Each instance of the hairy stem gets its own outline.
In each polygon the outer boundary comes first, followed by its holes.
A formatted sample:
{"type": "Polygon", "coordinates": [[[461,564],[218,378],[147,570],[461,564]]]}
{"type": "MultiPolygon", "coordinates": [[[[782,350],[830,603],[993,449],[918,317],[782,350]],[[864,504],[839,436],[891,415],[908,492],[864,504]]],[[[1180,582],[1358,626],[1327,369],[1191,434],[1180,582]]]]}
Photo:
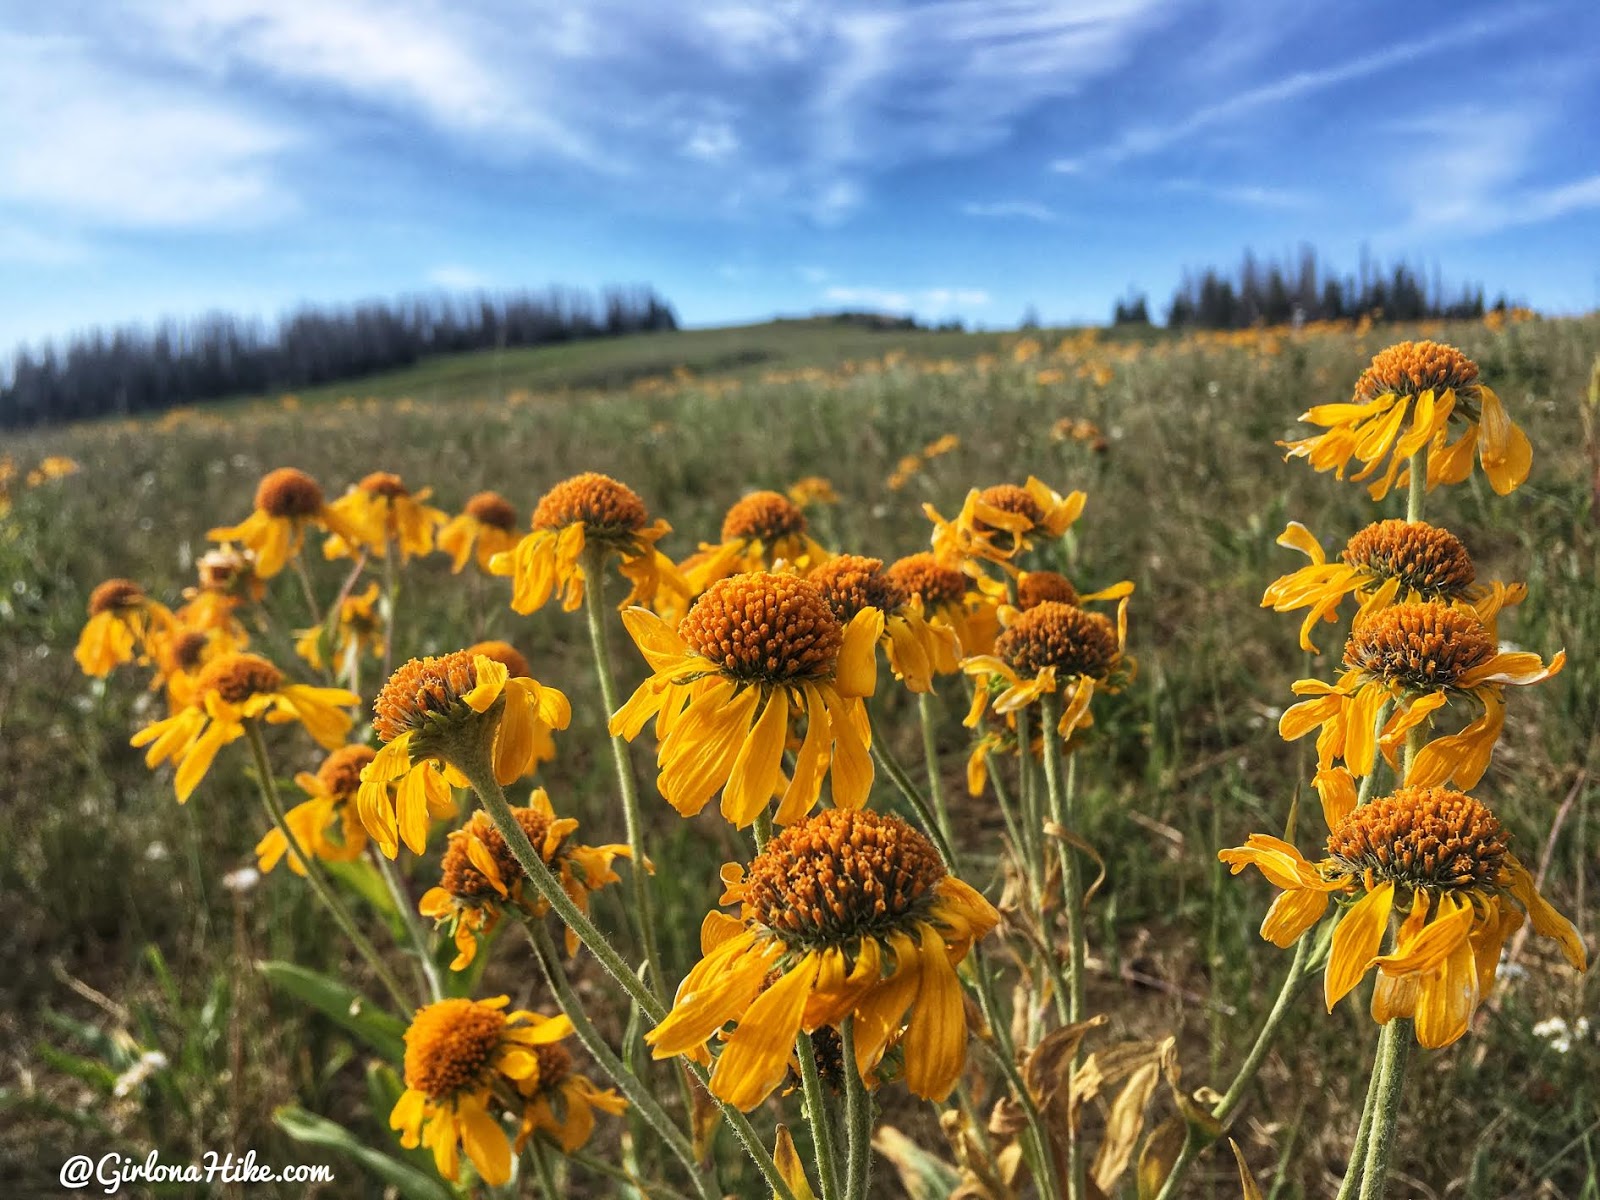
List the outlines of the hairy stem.
{"type": "Polygon", "coordinates": [[[846,1088],[846,1122],[848,1135],[845,1200],[866,1200],[870,1183],[872,1115],[872,1101],[856,1066],[854,1039],[854,1018],[849,1018],[841,1025],[843,1070],[846,1088]]]}
{"type": "Polygon", "coordinates": [[[867,710],[872,739],[872,755],[911,806],[924,830],[933,842],[947,870],[958,873],[954,852],[929,804],[893,753],[883,735],[882,727],[869,704],[867,710]]]}
{"type": "MultiPolygon", "coordinates": [[[[1086,945],[1081,881],[1075,850],[1065,837],[1075,823],[1074,800],[1075,771],[1070,771],[1065,786],[1061,778],[1060,762],[1062,746],[1059,731],[1060,703],[1057,693],[1046,693],[1041,699],[1042,750],[1047,794],[1052,819],[1062,830],[1055,843],[1062,876],[1062,903],[1068,926],[1069,952],[1067,971],[1068,996],[1066,1017],[1071,1024],[1083,1020],[1085,1003],[1086,945]]],[[[1067,1200],[1077,1200],[1084,1195],[1084,1173],[1083,1150],[1076,1125],[1068,1125],[1067,1200]]],[[[1075,1072],[1079,1063],[1076,1050],[1067,1070],[1075,1072]]]]}
{"type": "MultiPolygon", "coordinates": [[[[612,758],[622,798],[627,837],[634,865],[630,875],[634,913],[646,962],[651,990],[660,998],[666,998],[665,985],[655,927],[653,892],[650,882],[637,785],[626,740],[618,736],[610,736],[612,758]]],[[[619,706],[616,692],[606,624],[604,595],[606,551],[600,547],[587,547],[584,553],[585,604],[588,632],[607,722],[619,706]]]]}
{"type": "Polygon", "coordinates": [[[1363,1200],[1383,1200],[1404,1089],[1405,1074],[1414,1040],[1411,1020],[1397,1017],[1385,1025],[1380,1039],[1374,1069],[1379,1076],[1359,1197],[1363,1200]]]}
{"type": "Polygon", "coordinates": [[[953,843],[954,838],[939,767],[937,743],[937,716],[934,697],[931,693],[925,692],[918,695],[918,709],[928,787],[939,829],[948,843],[953,843]]]}
{"type": "MultiPolygon", "coordinates": [[[[806,1114],[813,1136],[822,1200],[836,1200],[840,1195],[838,1156],[832,1119],[817,1066],[814,1047],[810,1035],[802,1031],[797,1040],[797,1056],[800,1064],[806,1114]]],[[[846,1071],[853,1071],[853,1065],[846,1064],[846,1071]]]]}
{"type": "MultiPolygon", "coordinates": [[[[666,1017],[666,1005],[638,978],[614,947],[571,900],[533,847],[514,816],[494,775],[485,746],[469,760],[459,755],[452,765],[463,772],[530,882],[639,1008],[656,1025],[666,1017]]],[[[747,1117],[729,1104],[717,1102],[755,1165],[780,1200],[794,1200],[793,1194],[747,1117]]],[[[709,1073],[701,1064],[689,1062],[689,1068],[703,1085],[708,1085],[709,1073]]]]}
{"type": "Polygon", "coordinates": [[[716,1200],[705,1173],[700,1169],[687,1136],[662,1108],[647,1084],[629,1070],[591,1022],[572,988],[559,954],[543,919],[523,914],[522,923],[534,947],[542,971],[562,1011],[571,1021],[578,1038],[595,1062],[622,1091],[639,1114],[685,1168],[696,1193],[705,1200],[716,1200]]]}
{"type": "Polygon", "coordinates": [[[443,997],[442,979],[417,913],[393,863],[373,846],[370,855],[384,881],[408,934],[431,1000],[438,1001],[443,997]]]}
{"type": "Polygon", "coordinates": [[[248,718],[243,723],[256,768],[258,789],[270,819],[285,838],[292,861],[299,861],[313,891],[373,971],[404,1015],[413,1013],[417,1006],[390,970],[377,950],[361,931],[348,907],[339,898],[315,858],[304,851],[286,819],[263,740],[256,719],[248,718]]]}

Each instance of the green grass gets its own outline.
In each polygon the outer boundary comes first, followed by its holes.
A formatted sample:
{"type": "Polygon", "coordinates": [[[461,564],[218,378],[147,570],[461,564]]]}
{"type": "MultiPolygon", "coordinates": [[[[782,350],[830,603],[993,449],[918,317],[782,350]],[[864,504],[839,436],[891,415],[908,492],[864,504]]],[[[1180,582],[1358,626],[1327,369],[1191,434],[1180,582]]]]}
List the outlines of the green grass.
{"type": "MultiPolygon", "coordinates": [[[[1107,859],[1108,880],[1090,917],[1091,1006],[1111,1013],[1113,1039],[1177,1034],[1186,1086],[1225,1086],[1288,961],[1254,933],[1271,893],[1257,878],[1222,879],[1215,849],[1284,826],[1291,796],[1309,777],[1308,747],[1281,743],[1274,728],[1294,678],[1333,672],[1332,658],[1307,665],[1295,642],[1298,620],[1259,609],[1261,588],[1301,560],[1271,542],[1291,517],[1333,543],[1376,516],[1362,490],[1283,462],[1276,447],[1307,403],[1342,399],[1369,356],[1399,332],[1275,338],[1275,353],[1218,339],[1116,344],[1075,357],[1013,361],[1016,336],[889,333],[805,321],[435,360],[413,370],[302,395],[299,407],[245,402],[143,422],[105,422],[14,437],[4,450],[25,470],[49,452],[74,456],[81,474],[17,493],[0,545],[0,771],[8,796],[0,853],[0,1034],[10,1048],[0,1128],[0,1192],[56,1195],[55,1171],[69,1152],[126,1149],[182,1162],[204,1150],[253,1147],[267,1162],[334,1161],[341,1180],[327,1195],[368,1195],[353,1161],[295,1147],[271,1121],[274,1107],[294,1103],[392,1151],[369,1048],[250,969],[257,959],[291,960],[370,985],[300,886],[280,874],[241,894],[222,886],[262,832],[237,745],[183,809],[126,741],[159,707],[130,674],[86,682],[70,659],[90,588],[122,574],[175,601],[211,526],[242,518],[262,472],[288,463],[313,472],[333,494],[373,469],[396,470],[448,510],[489,486],[527,510],[552,482],[586,468],[625,478],[676,530],[665,546],[679,558],[717,533],[722,511],[744,491],[823,473],[843,498],[817,525],[835,548],[894,558],[926,546],[925,500],[951,516],[968,487],[1037,476],[1091,497],[1060,562],[1083,587],[1135,579],[1129,646],[1141,663],[1137,683],[1101,705],[1081,762],[1087,838],[1107,859]],[[129,1101],[106,1100],[103,1062],[124,1070],[132,1047],[161,1050],[170,1067],[129,1101]],[[897,460],[948,432],[963,440],[896,493],[884,485],[897,460]],[[1098,424],[1109,449],[1051,439],[1051,424],[1069,416],[1098,424]],[[1078,372],[1085,362],[1111,368],[1103,387],[1078,372]]],[[[1554,681],[1512,694],[1506,735],[1479,793],[1507,820],[1523,858],[1536,862],[1561,800],[1575,798],[1551,860],[1547,895],[1591,934],[1599,877],[1591,779],[1600,695],[1599,547],[1579,415],[1600,319],[1445,331],[1473,356],[1535,442],[1534,478],[1507,499],[1474,482],[1429,498],[1429,513],[1464,538],[1485,577],[1528,579],[1529,600],[1502,618],[1502,637],[1547,654],[1564,645],[1570,664],[1554,681]]],[[[1536,939],[1471,1038],[1417,1060],[1392,1194],[1600,1196],[1600,1049],[1593,1041],[1560,1055],[1530,1030],[1540,1019],[1595,1011],[1595,993],[1536,939]]],[[[516,618],[502,582],[453,577],[437,556],[408,571],[399,632],[400,655],[443,651],[485,636],[507,636],[575,700],[575,729],[542,779],[591,840],[621,840],[581,622],[553,610],[516,618]]],[[[1308,991],[1233,1129],[1259,1178],[1281,1198],[1331,1195],[1360,1100],[1374,1028],[1354,1002],[1328,1016],[1308,991]]],[[[662,948],[675,977],[693,961],[695,929],[716,894],[715,865],[747,852],[715,816],[682,821],[646,790],[659,891],[671,915],[662,948]]],[[[986,887],[1001,825],[990,801],[966,798],[960,686],[943,688],[946,786],[986,887]]],[[[483,986],[535,1001],[530,958],[509,936],[498,942],[483,986]]],[[[1237,1195],[1227,1154],[1204,1160],[1188,1195],[1237,1195]]],[[[896,1102],[889,1116],[930,1149],[942,1145],[930,1111],[896,1102]]],[[[315,762],[304,738],[281,730],[272,745],[282,775],[315,762]]],[[[913,705],[890,712],[903,761],[918,762],[913,705]]],[[[304,623],[299,596],[286,582],[268,602],[281,626],[304,623]]],[[[1321,816],[1302,802],[1300,845],[1312,851],[1321,816]]],[[[417,892],[437,865],[401,858],[417,892]]],[[[642,666],[615,629],[628,687],[642,666]]],[[[619,897],[598,906],[602,925],[623,927],[619,897]]],[[[312,555],[318,586],[331,590],[337,571],[312,555]]],[[[644,737],[636,757],[641,780],[654,778],[644,737]]]]}

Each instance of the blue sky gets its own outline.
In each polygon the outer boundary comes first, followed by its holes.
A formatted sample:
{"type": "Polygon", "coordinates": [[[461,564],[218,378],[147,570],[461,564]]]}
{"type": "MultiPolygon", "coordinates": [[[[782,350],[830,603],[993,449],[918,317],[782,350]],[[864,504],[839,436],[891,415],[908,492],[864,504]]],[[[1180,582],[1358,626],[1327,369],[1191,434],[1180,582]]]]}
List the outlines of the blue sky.
{"type": "Polygon", "coordinates": [[[1010,326],[1030,303],[1048,320],[1101,319],[1130,284],[1163,305],[1184,265],[1233,264],[1246,244],[1271,254],[1311,241],[1340,269],[1353,269],[1362,245],[1501,288],[1550,312],[1600,307],[1600,6],[1588,0],[1547,3],[1276,3],[1271,0],[950,0],[924,4],[831,0],[57,0],[50,4],[0,3],[0,348],[94,324],[217,309],[269,314],[302,300],[330,302],[434,288],[651,282],[689,323],[710,324],[848,305],[1010,326]]]}

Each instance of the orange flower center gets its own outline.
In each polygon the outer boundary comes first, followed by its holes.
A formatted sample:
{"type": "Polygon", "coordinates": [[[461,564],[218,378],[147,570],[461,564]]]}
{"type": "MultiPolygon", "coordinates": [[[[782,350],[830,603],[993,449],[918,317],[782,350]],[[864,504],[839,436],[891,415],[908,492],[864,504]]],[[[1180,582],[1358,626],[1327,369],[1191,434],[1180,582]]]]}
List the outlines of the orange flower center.
{"type": "MultiPolygon", "coordinates": [[[[503,836],[486,813],[480,810],[475,812],[467,824],[449,835],[446,849],[441,861],[441,887],[453,897],[470,903],[499,900],[499,894],[490,879],[472,863],[467,847],[474,836],[485,847],[499,872],[502,882],[509,888],[525,875],[503,836]]],[[[544,841],[549,830],[549,820],[542,812],[530,807],[515,807],[510,810],[536,850],[543,858],[544,841]]]]}
{"type": "Polygon", "coordinates": [[[821,591],[830,608],[841,623],[847,623],[858,613],[868,606],[888,615],[905,603],[895,583],[886,573],[881,559],[852,555],[838,555],[812,572],[805,578],[821,591]]]}
{"type": "Polygon", "coordinates": [[[410,660],[395,671],[383,687],[374,703],[374,727],[383,742],[388,743],[406,731],[423,729],[431,718],[460,714],[465,707],[461,698],[477,686],[476,671],[472,655],[463,650],[436,657],[410,660]]]}
{"type": "Polygon", "coordinates": [[[1404,341],[1379,352],[1357,382],[1354,395],[1357,402],[1368,401],[1387,393],[1412,397],[1430,389],[1439,397],[1447,389],[1470,393],[1476,392],[1479,372],[1478,366],[1455,347],[1431,341],[1404,341]]]}
{"type": "Polygon", "coordinates": [[[1473,798],[1445,787],[1409,787],[1355,809],[1332,832],[1327,843],[1329,853],[1352,874],[1366,874],[1409,887],[1442,890],[1470,889],[1495,885],[1506,859],[1508,835],[1489,809],[1473,798]]]}
{"type": "Polygon", "coordinates": [[[215,691],[227,703],[240,704],[254,696],[274,693],[284,684],[284,676],[273,664],[260,656],[244,653],[226,653],[214,659],[202,669],[196,679],[196,685],[200,695],[215,691]]]}
{"type": "Polygon", "coordinates": [[[479,522],[495,529],[507,532],[515,530],[518,524],[518,515],[516,509],[498,493],[491,491],[483,491],[472,496],[466,503],[465,512],[479,522]]]}
{"type": "MultiPolygon", "coordinates": [[[[981,501],[991,507],[1013,514],[1025,517],[1031,525],[1037,525],[1042,519],[1044,514],[1037,500],[1025,488],[1011,484],[1002,484],[983,489],[979,495],[981,501]]],[[[975,523],[980,530],[991,530],[991,526],[980,520],[975,523]]]]}
{"type": "Polygon", "coordinates": [[[557,1042],[529,1047],[538,1063],[537,1092],[547,1093],[558,1087],[571,1073],[573,1062],[572,1054],[557,1042]]]}
{"type": "Polygon", "coordinates": [[[648,521],[648,513],[642,500],[631,488],[608,476],[594,472],[585,472],[555,485],[540,499],[533,515],[533,527],[540,530],[558,530],[581,522],[595,536],[630,534],[642,529],[648,521]]]}
{"type": "Polygon", "coordinates": [[[901,818],[868,810],[833,809],[818,813],[779,832],[749,866],[744,904],[746,913],[797,951],[846,946],[861,937],[880,937],[897,930],[908,930],[926,915],[946,871],[932,843],[901,818]]]}
{"type": "Polygon", "coordinates": [[[1342,555],[1346,564],[1381,577],[1397,579],[1402,585],[1432,598],[1462,595],[1475,579],[1475,568],[1462,542],[1448,531],[1422,522],[1389,519],[1369,525],[1351,537],[1342,555]]]}
{"type": "Polygon", "coordinates": [[[360,489],[372,495],[392,500],[399,497],[408,496],[409,492],[399,475],[389,472],[371,472],[358,483],[360,489]]]}
{"type": "Polygon", "coordinates": [[[200,664],[209,641],[206,633],[196,630],[186,630],[173,639],[168,649],[169,661],[174,667],[187,671],[192,671],[200,664]]]}
{"type": "Polygon", "coordinates": [[[1105,617],[1059,601],[1044,601],[1020,615],[996,640],[995,653],[1024,678],[1034,678],[1046,667],[1054,667],[1059,677],[1086,676],[1100,682],[1107,679],[1117,664],[1119,650],[1115,626],[1105,617]]]}
{"type": "Polygon", "coordinates": [[[962,572],[943,564],[929,551],[899,559],[888,568],[888,576],[906,596],[920,596],[928,609],[962,603],[969,580],[962,572]]]}
{"type": "Polygon", "coordinates": [[[126,579],[114,578],[103,581],[92,590],[88,603],[88,611],[91,616],[110,611],[119,611],[136,607],[145,603],[146,596],[139,584],[126,579]]]}
{"type": "Polygon", "coordinates": [[[405,1035],[404,1076],[406,1085],[437,1102],[487,1085],[492,1059],[508,1021],[505,1011],[467,999],[446,999],[419,1009],[405,1035]]]}
{"type": "Polygon", "coordinates": [[[819,590],[808,581],[792,576],[756,572],[737,575],[713,583],[699,598],[680,623],[678,633],[693,651],[716,664],[727,675],[743,683],[795,683],[832,675],[843,640],[843,628],[819,590]]]}
{"type": "Polygon", "coordinates": [[[1079,595],[1072,583],[1064,575],[1049,571],[1036,571],[1023,574],[1018,585],[1018,607],[1025,612],[1045,602],[1056,602],[1072,605],[1079,604],[1079,595]]]}
{"type": "Polygon", "coordinates": [[[510,677],[515,678],[531,678],[531,668],[525,657],[510,643],[499,640],[489,640],[474,644],[465,651],[468,655],[482,655],[507,667],[510,677]]]}
{"type": "Polygon", "coordinates": [[[334,751],[323,761],[317,772],[318,781],[330,795],[337,799],[347,800],[354,797],[359,789],[361,770],[376,757],[374,750],[366,745],[355,744],[342,747],[334,751]]]}
{"type": "Polygon", "coordinates": [[[801,508],[783,494],[773,491],[758,491],[744,497],[727,510],[721,532],[723,541],[756,540],[769,547],[781,538],[803,534],[809,525],[801,508]]]}
{"type": "Polygon", "coordinates": [[[1345,648],[1345,663],[1385,683],[1420,692],[1452,687],[1469,671],[1488,661],[1497,651],[1494,643],[1474,612],[1436,602],[1400,604],[1370,615],[1356,624],[1345,648]]]}
{"type": "Polygon", "coordinates": [[[321,488],[311,476],[299,470],[285,467],[271,471],[260,480],[255,497],[255,508],[275,518],[303,518],[315,515],[324,505],[324,496],[321,488]]]}

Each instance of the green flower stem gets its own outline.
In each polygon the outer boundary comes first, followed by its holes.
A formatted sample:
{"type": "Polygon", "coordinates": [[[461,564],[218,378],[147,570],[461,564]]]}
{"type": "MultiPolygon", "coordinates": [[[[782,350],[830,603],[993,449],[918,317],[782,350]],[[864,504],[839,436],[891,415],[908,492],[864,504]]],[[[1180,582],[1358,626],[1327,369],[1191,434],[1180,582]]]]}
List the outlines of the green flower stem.
{"type": "Polygon", "coordinates": [[[315,858],[304,851],[287,822],[267,753],[256,719],[247,717],[243,724],[255,764],[258,788],[270,820],[285,838],[289,854],[304,867],[306,880],[337,923],[372,969],[403,1015],[409,1016],[418,1007],[390,970],[377,950],[361,931],[349,909],[338,897],[315,858]]]}
{"type": "Polygon", "coordinates": [[[954,837],[939,768],[937,744],[937,716],[934,697],[931,692],[918,693],[918,710],[921,729],[925,765],[928,778],[928,787],[939,829],[946,841],[953,844],[954,837]]]}
{"type": "Polygon", "coordinates": [[[870,1183],[871,1162],[872,1100],[856,1067],[854,1039],[854,1017],[844,1021],[841,1027],[843,1070],[846,1088],[846,1120],[848,1140],[845,1200],[866,1200],[870,1183]]]}
{"type": "Polygon", "coordinates": [[[1042,1200],[1058,1200],[1059,1192],[1050,1141],[1042,1115],[1016,1062],[1016,1054],[1008,1026],[1002,1021],[993,986],[981,948],[975,945],[969,956],[975,988],[978,994],[980,1009],[995,1044],[979,1037],[977,1043],[989,1052],[1009,1084],[1027,1123],[1024,1146],[1042,1200]]]}
{"type": "Polygon", "coordinates": [[[912,807],[919,821],[935,846],[947,870],[959,874],[954,852],[928,803],[891,750],[883,734],[883,729],[869,704],[867,710],[872,740],[872,755],[912,807]]]}
{"type": "MultiPolygon", "coordinates": [[[[1074,1023],[1083,1019],[1085,1007],[1085,968],[1086,952],[1081,878],[1074,849],[1066,840],[1057,839],[1057,850],[1063,881],[1063,905],[1067,919],[1070,944],[1069,973],[1069,1020],[1074,1023]]],[[[1057,726],[1059,715],[1058,696],[1047,694],[1041,698],[1044,770],[1052,818],[1065,831],[1071,831],[1075,822],[1075,769],[1070,766],[1066,783],[1061,780],[1060,762],[1062,746],[1057,726]]]]}
{"type": "Polygon", "coordinates": [[[521,921],[535,949],[540,966],[561,1010],[572,1022],[576,1035],[595,1062],[622,1091],[636,1111],[682,1163],[698,1196],[705,1200],[715,1200],[716,1194],[711,1188],[707,1173],[700,1169],[687,1136],[662,1108],[647,1084],[629,1070],[596,1029],[573,991],[559,954],[543,919],[523,913],[521,921]]]}
{"type": "MultiPolygon", "coordinates": [[[[1068,927],[1069,953],[1067,972],[1068,995],[1067,1018],[1071,1024],[1083,1020],[1085,1007],[1086,944],[1081,880],[1075,848],[1061,836],[1055,842],[1062,875],[1062,899],[1068,927]]],[[[1065,785],[1061,778],[1060,760],[1062,748],[1059,731],[1060,703],[1057,693],[1046,693],[1041,699],[1042,752],[1047,793],[1052,819],[1064,833],[1072,830],[1075,820],[1075,769],[1070,770],[1065,785]]],[[[1084,1195],[1085,1182],[1082,1145],[1076,1125],[1068,1128],[1067,1200],[1077,1200],[1084,1195]]],[[[1076,1072],[1079,1056],[1074,1052],[1068,1071],[1076,1072]]]]}
{"type": "MultiPolygon", "coordinates": [[[[666,1018],[667,1008],[632,970],[606,938],[575,905],[533,847],[513,815],[490,765],[487,744],[474,748],[470,754],[462,753],[468,748],[458,745],[451,763],[464,774],[532,885],[648,1018],[657,1025],[666,1018]]],[[[732,1106],[719,1101],[719,1106],[762,1175],[780,1200],[795,1200],[792,1193],[747,1117],[732,1106]]],[[[708,1085],[710,1071],[692,1060],[688,1065],[702,1085],[708,1085]]],[[[487,726],[492,741],[493,726],[487,726]]]]}
{"type": "MultiPolygon", "coordinates": [[[[574,1152],[567,1155],[568,1159],[579,1167],[656,1200],[686,1200],[685,1194],[658,1182],[647,1182],[639,1180],[623,1169],[582,1153],[574,1152]]],[[[615,1194],[627,1194],[620,1190],[615,1194]]]]}
{"type": "MultiPolygon", "coordinates": [[[[1358,791],[1357,805],[1362,806],[1369,802],[1374,789],[1378,770],[1380,764],[1376,756],[1372,768],[1361,780],[1358,791]]],[[[1385,698],[1380,704],[1375,720],[1373,736],[1375,744],[1383,727],[1386,723],[1394,703],[1391,698],[1385,698]]]]}
{"type": "Polygon", "coordinates": [[[1347,1162],[1346,1173],[1335,1200],[1356,1200],[1362,1180],[1373,1115],[1380,1083],[1379,1072],[1375,1069],[1370,1073],[1367,1092],[1357,1130],[1347,1162]]]}
{"type": "MultiPolygon", "coordinates": [[[[1265,1060],[1297,993],[1314,972],[1314,965],[1320,956],[1312,954],[1312,937],[1308,934],[1299,938],[1291,965],[1268,1016],[1227,1091],[1210,1112],[1219,1127],[1225,1126],[1242,1101],[1256,1074],[1265,1060]]],[[[1157,1200],[1175,1200],[1188,1169],[1201,1152],[1216,1139],[1191,1124],[1183,1146],[1157,1196],[1157,1200]]]]}
{"type": "MultiPolygon", "coordinates": [[[[630,874],[634,912],[646,963],[651,991],[659,998],[665,999],[665,985],[655,927],[653,896],[649,877],[637,786],[626,740],[618,736],[610,736],[612,756],[622,798],[627,837],[634,867],[630,874]]],[[[583,567],[586,578],[585,603],[588,630],[607,723],[620,706],[616,693],[605,618],[606,549],[589,545],[583,553],[583,567]]]]}
{"type": "Polygon", "coordinates": [[[1036,892],[1042,899],[1042,882],[1044,871],[1043,849],[1040,840],[1042,836],[1042,821],[1038,805],[1037,784],[1031,748],[1032,732],[1032,715],[1027,705],[1015,712],[1017,738],[1019,750],[1019,786],[1024,859],[1033,874],[1036,892]]]}
{"type": "Polygon", "coordinates": [[[1426,487],[1427,465],[1427,448],[1425,447],[1412,455],[1409,461],[1409,481],[1407,501],[1407,521],[1420,521],[1422,517],[1426,487]]]}
{"type": "Polygon", "coordinates": [[[383,574],[383,609],[385,624],[384,644],[381,659],[381,679],[386,683],[392,672],[393,665],[399,585],[396,563],[398,548],[393,537],[386,537],[383,574]]]}
{"type": "Polygon", "coordinates": [[[1374,1070],[1379,1075],[1359,1196],[1360,1200],[1383,1200],[1405,1084],[1405,1074],[1414,1040],[1411,1019],[1397,1018],[1386,1024],[1380,1037],[1374,1070]]]}
{"type": "Polygon", "coordinates": [[[540,1194],[548,1200],[560,1200],[562,1193],[558,1190],[548,1155],[538,1136],[536,1134],[528,1143],[529,1154],[532,1160],[540,1194]]]}
{"type": "Polygon", "coordinates": [[[1032,875],[1025,862],[1020,828],[1008,789],[1004,785],[998,770],[990,770],[988,780],[994,791],[1001,814],[1006,827],[1007,835],[1016,853],[1019,863],[1024,868],[1024,876],[1030,886],[1030,894],[1037,904],[1038,899],[1032,875]]]}
{"type": "Polygon", "coordinates": [[[441,975],[416,911],[393,863],[373,845],[369,845],[370,855],[384,881],[409,937],[431,1001],[439,1001],[444,995],[441,975]]]}
{"type": "MultiPolygon", "coordinates": [[[[806,1114],[812,1131],[818,1169],[822,1200],[837,1200],[841,1195],[835,1132],[816,1062],[814,1046],[810,1036],[803,1031],[798,1035],[797,1056],[800,1064],[806,1114]]],[[[847,1071],[853,1071],[853,1066],[847,1066],[847,1071]]]]}

